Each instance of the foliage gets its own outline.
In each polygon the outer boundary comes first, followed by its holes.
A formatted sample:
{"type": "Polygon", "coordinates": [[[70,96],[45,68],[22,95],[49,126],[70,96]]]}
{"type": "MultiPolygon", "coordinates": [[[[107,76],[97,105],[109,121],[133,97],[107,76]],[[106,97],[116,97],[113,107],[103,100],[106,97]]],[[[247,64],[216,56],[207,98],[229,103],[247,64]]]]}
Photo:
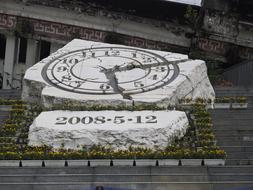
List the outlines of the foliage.
{"type": "Polygon", "coordinates": [[[33,34],[33,28],[31,24],[28,20],[22,19],[23,20],[18,20],[16,24],[15,31],[16,35],[19,36],[27,36],[29,34],[33,34]]]}
{"type": "MultiPolygon", "coordinates": [[[[138,147],[130,147],[126,150],[114,150],[109,147],[105,147],[98,145],[90,147],[83,146],[78,150],[72,150],[64,149],[64,145],[59,149],[54,149],[51,147],[46,146],[38,147],[32,147],[27,145],[27,142],[29,127],[32,123],[35,117],[43,111],[41,106],[34,104],[27,104],[21,101],[15,100],[0,100],[0,105],[11,105],[12,109],[9,117],[6,121],[0,132],[0,159],[12,159],[16,160],[23,159],[27,160],[34,159],[57,159],[61,160],[66,159],[171,159],[194,158],[226,158],[226,153],[215,145],[215,140],[213,132],[210,114],[205,108],[205,101],[199,100],[197,102],[191,109],[187,111],[189,113],[190,125],[185,134],[182,138],[175,138],[172,144],[164,149],[158,147],[154,149],[150,149],[138,147]]],[[[125,106],[127,105],[116,106],[104,106],[100,105],[86,106],[74,106],[69,103],[67,103],[60,105],[56,105],[52,110],[64,109],[77,110],[162,110],[166,108],[159,107],[153,104],[147,105],[125,106]]],[[[241,102],[243,100],[239,98],[241,102]]]]}
{"type": "Polygon", "coordinates": [[[23,105],[24,103],[24,101],[20,100],[11,100],[1,99],[0,97],[0,105],[13,105],[13,106],[17,105],[15,106],[19,105],[23,105]]]}
{"type": "Polygon", "coordinates": [[[195,26],[197,19],[198,15],[198,11],[193,8],[191,8],[193,7],[189,5],[189,7],[188,5],[184,16],[185,20],[186,18],[186,23],[190,25],[194,30],[195,26]]]}
{"type": "Polygon", "coordinates": [[[131,105],[125,105],[125,104],[114,106],[116,105],[103,105],[99,104],[87,105],[73,105],[73,103],[69,102],[63,102],[65,103],[53,105],[55,106],[50,110],[61,110],[80,111],[90,111],[109,110],[115,110],[119,111],[124,110],[132,111],[151,110],[164,110],[167,108],[158,106],[155,104],[149,104],[131,105]]]}
{"type": "Polygon", "coordinates": [[[212,100],[210,99],[196,98],[195,99],[189,98],[183,98],[181,99],[180,99],[177,101],[181,104],[208,104],[212,103],[212,100]]]}
{"type": "Polygon", "coordinates": [[[230,97],[224,96],[226,97],[218,97],[215,99],[215,103],[247,103],[247,97],[242,96],[238,96],[230,97]]]}
{"type": "Polygon", "coordinates": [[[235,97],[231,97],[231,102],[234,103],[247,103],[247,97],[241,96],[237,96],[235,97]]]}

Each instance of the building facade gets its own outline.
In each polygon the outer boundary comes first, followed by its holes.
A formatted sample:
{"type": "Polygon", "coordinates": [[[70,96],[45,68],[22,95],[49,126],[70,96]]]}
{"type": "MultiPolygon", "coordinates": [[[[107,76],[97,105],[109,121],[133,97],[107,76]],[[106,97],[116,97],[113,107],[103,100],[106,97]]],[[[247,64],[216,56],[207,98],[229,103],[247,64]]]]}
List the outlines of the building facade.
{"type": "Polygon", "coordinates": [[[7,89],[18,89],[22,88],[22,79],[27,68],[44,58],[64,45],[74,38],[79,38],[87,40],[121,44],[138,47],[153,49],[164,50],[188,54],[194,58],[217,59],[225,63],[230,63],[253,58],[253,48],[252,37],[253,29],[251,13],[247,8],[252,6],[252,3],[244,1],[244,4],[238,0],[229,1],[221,0],[211,1],[213,0],[204,0],[201,7],[194,6],[173,2],[156,1],[156,3],[146,5],[144,0],[137,4],[132,3],[132,7],[122,4],[117,4],[113,2],[115,0],[108,0],[113,6],[108,6],[102,1],[79,0],[73,1],[65,1],[61,0],[53,1],[45,0],[41,1],[35,0],[2,0],[0,3],[0,88],[7,89]],[[243,10],[244,15],[238,14],[243,10]]]}

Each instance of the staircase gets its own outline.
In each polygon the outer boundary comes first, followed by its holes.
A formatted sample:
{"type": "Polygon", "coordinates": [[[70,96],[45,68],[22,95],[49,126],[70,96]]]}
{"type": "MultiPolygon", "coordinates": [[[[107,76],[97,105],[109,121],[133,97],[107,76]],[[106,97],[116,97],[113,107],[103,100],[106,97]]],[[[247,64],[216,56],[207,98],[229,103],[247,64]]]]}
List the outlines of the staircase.
{"type": "MultiPolygon", "coordinates": [[[[0,99],[8,100],[12,100],[21,99],[21,91],[19,90],[0,90],[0,99]]],[[[1,128],[5,121],[9,116],[9,114],[10,106],[2,105],[0,105],[0,128],[1,128]]]]}
{"type": "Polygon", "coordinates": [[[239,187],[253,187],[253,166],[247,167],[228,166],[224,167],[202,167],[180,166],[173,166],[167,167],[163,166],[151,167],[101,167],[92,167],[83,166],[79,167],[64,167],[60,168],[54,167],[42,168],[34,167],[10,168],[8,167],[0,168],[0,189],[7,190],[59,190],[83,190],[98,186],[124,188],[124,189],[149,190],[166,190],[170,189],[175,190],[218,190],[229,189],[239,187]]]}
{"type": "Polygon", "coordinates": [[[249,109],[253,109],[253,88],[236,87],[215,87],[215,89],[216,97],[223,96],[243,96],[248,97],[249,106],[248,107],[249,109]]]}
{"type": "Polygon", "coordinates": [[[253,89],[231,88],[223,88],[219,89],[216,89],[216,96],[247,96],[249,104],[248,109],[242,110],[219,109],[211,110],[212,117],[217,143],[220,147],[226,151],[228,156],[227,155],[226,165],[253,165],[253,89]]]}
{"type": "Polygon", "coordinates": [[[208,168],[209,178],[213,186],[212,187],[213,190],[241,190],[253,190],[253,166],[234,166],[230,165],[232,166],[212,167],[208,168]]]}
{"type": "Polygon", "coordinates": [[[0,129],[2,127],[5,122],[6,118],[7,120],[9,116],[9,111],[6,110],[8,109],[2,109],[0,105],[0,129]]]}
{"type": "Polygon", "coordinates": [[[253,87],[253,60],[247,60],[240,63],[238,63],[234,65],[227,69],[226,70],[223,74],[224,78],[229,81],[233,83],[233,85],[240,86],[249,87],[253,87]]]}
{"type": "Polygon", "coordinates": [[[5,99],[9,100],[14,99],[21,99],[21,90],[17,90],[7,89],[9,90],[5,89],[3,90],[2,88],[0,91],[0,99],[5,99]]]}
{"type": "MultiPolygon", "coordinates": [[[[113,166],[109,167],[101,166],[96,167],[80,166],[56,167],[58,166],[34,167],[29,167],[7,166],[0,166],[0,189],[3,190],[87,190],[98,186],[136,190],[193,190],[228,190],[237,188],[241,190],[253,190],[253,92],[249,89],[241,89],[237,88],[229,89],[216,89],[217,96],[248,96],[249,100],[249,108],[246,110],[211,110],[217,142],[217,144],[227,151],[228,156],[225,166],[155,166],[113,166]]],[[[12,99],[20,98],[20,92],[13,93],[6,91],[3,94],[1,90],[0,97],[12,99]]],[[[7,115],[2,111],[0,114],[4,117],[7,115]]]]}

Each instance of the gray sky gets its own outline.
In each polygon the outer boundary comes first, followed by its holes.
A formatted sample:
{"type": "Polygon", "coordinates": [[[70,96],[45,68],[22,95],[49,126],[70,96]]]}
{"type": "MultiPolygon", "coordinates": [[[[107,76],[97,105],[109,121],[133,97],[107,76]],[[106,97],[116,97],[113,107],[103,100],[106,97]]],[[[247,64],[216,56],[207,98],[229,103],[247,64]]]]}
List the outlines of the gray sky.
{"type": "Polygon", "coordinates": [[[203,0],[165,0],[168,1],[175,2],[187,4],[200,6],[201,5],[201,1],[203,0]]]}

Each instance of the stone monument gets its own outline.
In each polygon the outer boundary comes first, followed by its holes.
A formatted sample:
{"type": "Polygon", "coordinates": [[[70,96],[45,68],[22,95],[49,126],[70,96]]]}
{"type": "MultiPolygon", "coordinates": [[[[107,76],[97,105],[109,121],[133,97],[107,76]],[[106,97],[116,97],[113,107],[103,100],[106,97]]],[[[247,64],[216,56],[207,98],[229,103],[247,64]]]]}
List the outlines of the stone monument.
{"type": "MultiPolygon", "coordinates": [[[[24,78],[22,98],[27,101],[40,104],[45,107],[50,109],[56,104],[62,104],[67,103],[74,106],[110,105],[110,106],[152,104],[166,108],[170,106],[176,106],[181,98],[195,99],[200,98],[214,100],[215,94],[207,75],[207,70],[204,60],[191,60],[185,55],[175,53],[137,48],[120,45],[115,45],[75,39],[53,54],[28,69],[24,78]]],[[[113,147],[117,149],[126,149],[130,146],[140,146],[148,148],[165,147],[176,137],[181,137],[185,132],[188,126],[188,121],[185,113],[177,111],[122,111],[118,112],[114,111],[86,111],[80,112],[59,110],[59,111],[44,112],[36,118],[30,129],[29,135],[30,145],[49,145],[58,149],[62,143],[68,148],[77,149],[83,146],[90,146],[97,144],[113,147]]]]}

